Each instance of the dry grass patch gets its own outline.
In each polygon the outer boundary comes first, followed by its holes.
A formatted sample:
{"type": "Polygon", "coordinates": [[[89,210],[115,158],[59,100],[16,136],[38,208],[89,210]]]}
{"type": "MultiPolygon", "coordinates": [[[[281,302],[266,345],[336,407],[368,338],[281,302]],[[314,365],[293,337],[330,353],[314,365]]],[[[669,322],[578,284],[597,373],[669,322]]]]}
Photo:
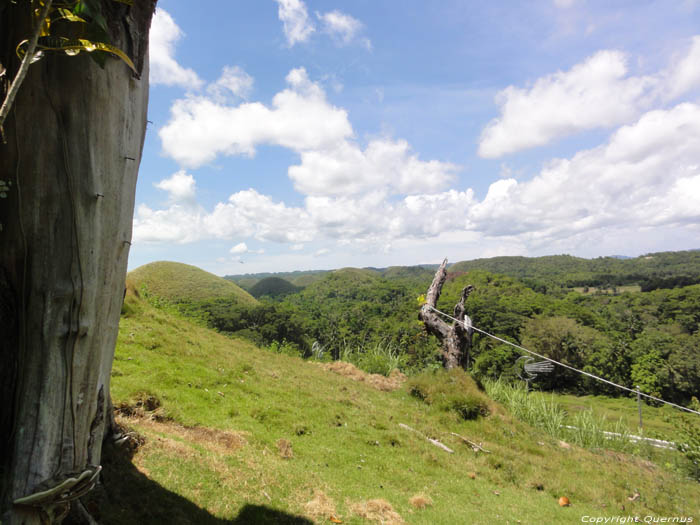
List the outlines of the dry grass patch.
{"type": "Polygon", "coordinates": [[[356,503],[349,506],[352,513],[364,519],[380,523],[383,525],[402,525],[406,523],[401,516],[395,511],[390,503],[383,499],[374,499],[364,502],[356,503]]]}
{"type": "Polygon", "coordinates": [[[288,439],[280,438],[276,443],[280,456],[284,459],[290,459],[294,457],[292,448],[292,444],[288,439]]]}
{"type": "Polygon", "coordinates": [[[433,501],[430,497],[423,494],[417,494],[409,499],[409,503],[415,508],[420,510],[432,505],[433,501]]]}
{"type": "Polygon", "coordinates": [[[177,437],[189,443],[194,443],[202,446],[213,453],[224,454],[240,449],[247,444],[246,433],[221,430],[204,427],[186,427],[170,421],[159,421],[151,419],[147,416],[143,417],[134,416],[128,417],[118,414],[116,418],[117,423],[123,426],[132,423],[137,423],[140,427],[161,434],[166,434],[177,437]]]}
{"type": "Polygon", "coordinates": [[[392,370],[388,377],[378,374],[369,374],[359,369],[350,363],[339,361],[323,364],[323,368],[332,372],[359,382],[363,382],[376,389],[382,391],[393,391],[399,389],[406,380],[406,376],[397,369],[392,370]]]}
{"type": "Polygon", "coordinates": [[[312,518],[316,521],[328,520],[332,517],[336,518],[336,509],[334,501],[330,498],[322,491],[316,490],[314,494],[314,498],[305,504],[304,508],[306,515],[312,518]]]}

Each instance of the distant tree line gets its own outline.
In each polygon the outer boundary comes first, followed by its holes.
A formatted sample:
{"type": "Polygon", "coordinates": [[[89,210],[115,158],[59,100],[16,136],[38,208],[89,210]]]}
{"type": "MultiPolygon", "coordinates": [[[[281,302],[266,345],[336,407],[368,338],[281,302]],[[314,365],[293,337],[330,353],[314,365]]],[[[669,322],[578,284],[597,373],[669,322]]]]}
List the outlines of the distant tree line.
{"type": "MultiPolygon", "coordinates": [[[[698,279],[682,273],[688,265],[676,260],[677,275],[642,278],[640,273],[601,273],[587,280],[560,272],[557,279],[513,277],[482,270],[465,270],[453,264],[438,305],[441,310],[450,314],[463,287],[470,283],[475,289],[466,302],[467,312],[477,327],[499,337],[630,388],[639,385],[644,392],[678,402],[687,402],[700,391],[700,285],[698,279]],[[643,283],[643,292],[626,292],[615,295],[583,294],[561,286],[561,282],[603,287],[624,284],[627,279],[643,283]]],[[[250,339],[261,346],[280,348],[300,356],[348,360],[373,371],[387,371],[390,364],[408,373],[440,367],[439,343],[426,332],[416,316],[420,306],[418,297],[426,292],[434,271],[425,268],[406,271],[379,272],[374,270],[346,269],[327,273],[309,286],[295,290],[276,280],[263,283],[260,306],[239,306],[225,300],[202,302],[193,307],[214,329],[250,339]]],[[[468,367],[475,376],[519,380],[516,361],[522,354],[519,350],[477,333],[474,337],[468,367]]],[[[550,374],[543,374],[534,383],[535,388],[579,393],[621,395],[623,391],[558,367],[550,374]]],[[[563,260],[577,272],[576,261],[563,260]]]]}

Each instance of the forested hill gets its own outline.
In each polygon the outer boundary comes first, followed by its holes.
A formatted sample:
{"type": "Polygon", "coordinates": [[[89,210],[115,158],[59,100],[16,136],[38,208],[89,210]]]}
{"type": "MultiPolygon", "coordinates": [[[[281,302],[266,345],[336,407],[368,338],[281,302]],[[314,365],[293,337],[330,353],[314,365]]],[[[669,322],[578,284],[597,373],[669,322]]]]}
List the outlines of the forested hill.
{"type": "MultiPolygon", "coordinates": [[[[642,291],[664,288],[672,288],[700,283],[700,250],[653,253],[634,258],[615,256],[588,259],[565,255],[558,255],[538,257],[506,256],[457,262],[449,266],[449,272],[453,274],[477,270],[483,270],[520,279],[532,287],[543,291],[553,287],[569,288],[580,287],[608,287],[630,285],[639,285],[642,291]]],[[[329,271],[325,270],[229,275],[223,277],[248,290],[262,280],[271,277],[281,278],[301,288],[323,279],[329,271]]],[[[426,264],[413,266],[394,266],[387,268],[366,268],[388,279],[403,279],[424,280],[430,277],[439,264],[426,264]]]]}
{"type": "Polygon", "coordinates": [[[640,285],[643,291],[661,288],[670,288],[700,283],[700,250],[654,253],[634,258],[604,257],[593,259],[580,258],[567,255],[560,255],[531,258],[525,257],[499,257],[458,262],[450,267],[450,273],[465,272],[478,269],[505,275],[523,280],[532,285],[549,286],[553,285],[567,288],[580,287],[617,286],[635,284],[640,285]]]}

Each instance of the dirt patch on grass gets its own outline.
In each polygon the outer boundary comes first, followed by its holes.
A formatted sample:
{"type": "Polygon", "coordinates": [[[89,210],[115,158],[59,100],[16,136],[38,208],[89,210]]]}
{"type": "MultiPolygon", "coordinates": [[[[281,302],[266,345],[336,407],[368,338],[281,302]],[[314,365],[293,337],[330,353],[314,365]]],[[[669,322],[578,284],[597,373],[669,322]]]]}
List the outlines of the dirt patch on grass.
{"type": "Polygon", "coordinates": [[[304,508],[306,515],[318,522],[323,522],[337,516],[336,513],[336,507],[334,501],[326,495],[323,491],[317,490],[314,494],[314,498],[305,504],[304,508]]]}
{"type": "Polygon", "coordinates": [[[352,513],[364,519],[379,523],[383,525],[402,525],[406,523],[401,516],[396,512],[388,501],[381,499],[375,499],[364,502],[357,503],[349,505],[352,513]]]}
{"type": "Polygon", "coordinates": [[[359,369],[350,363],[339,361],[324,364],[322,368],[359,382],[363,382],[381,391],[391,391],[399,389],[406,380],[406,376],[397,369],[392,370],[388,377],[378,374],[369,374],[359,369]]]}
{"type": "Polygon", "coordinates": [[[212,452],[223,454],[238,450],[247,444],[245,433],[215,429],[204,427],[186,427],[170,421],[158,421],[145,417],[132,416],[128,417],[118,414],[115,419],[119,425],[127,425],[131,423],[137,423],[141,426],[152,431],[177,437],[185,441],[201,445],[212,452]]]}

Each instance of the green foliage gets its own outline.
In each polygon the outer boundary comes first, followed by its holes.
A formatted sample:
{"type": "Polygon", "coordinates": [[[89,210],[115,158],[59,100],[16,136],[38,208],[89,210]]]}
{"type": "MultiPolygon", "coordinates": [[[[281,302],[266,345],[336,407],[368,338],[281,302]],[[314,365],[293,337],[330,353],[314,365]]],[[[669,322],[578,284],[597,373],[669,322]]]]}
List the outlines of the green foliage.
{"type": "Polygon", "coordinates": [[[308,337],[309,327],[309,321],[307,317],[295,308],[288,305],[280,305],[272,303],[265,303],[252,306],[238,304],[222,298],[198,303],[192,306],[205,314],[210,326],[220,331],[248,339],[261,346],[269,346],[274,345],[275,351],[282,351],[306,357],[310,356],[312,340],[308,337]]]}
{"type": "Polygon", "coordinates": [[[521,355],[520,351],[511,346],[503,344],[497,344],[487,347],[481,352],[475,360],[473,367],[473,372],[476,377],[480,379],[495,379],[502,378],[507,381],[515,381],[518,377],[514,364],[521,355]]]}
{"type": "MultiPolygon", "coordinates": [[[[561,317],[550,317],[548,318],[534,318],[527,321],[523,329],[522,342],[524,346],[552,359],[582,370],[595,349],[606,353],[610,343],[604,336],[594,329],[581,325],[572,319],[561,317]]],[[[555,367],[552,373],[538,375],[538,384],[549,389],[582,389],[583,377],[577,373],[561,367],[555,367]]]]}
{"type": "MultiPolygon", "coordinates": [[[[631,284],[642,284],[647,292],[653,287],[655,282],[662,283],[660,287],[667,287],[663,280],[684,277],[697,278],[700,274],[700,250],[687,251],[654,253],[635,258],[625,259],[614,257],[601,257],[594,259],[586,259],[565,255],[548,256],[535,258],[517,257],[499,257],[459,262],[450,267],[451,272],[470,272],[474,270],[484,270],[495,273],[507,275],[525,281],[540,293],[556,293],[557,289],[588,286],[606,288],[631,284]]],[[[679,279],[673,282],[673,286],[686,284],[685,280],[679,279]]]]}
{"type": "MultiPolygon", "coordinates": [[[[679,451],[683,454],[684,460],[681,466],[682,470],[690,477],[695,480],[700,482],[700,426],[696,417],[692,420],[686,416],[682,416],[679,421],[679,435],[677,447],[679,451]]],[[[695,405],[696,409],[700,408],[700,404],[695,398],[695,405]]]]}
{"type": "Polygon", "coordinates": [[[448,371],[440,370],[433,372],[426,372],[413,377],[408,381],[408,387],[411,395],[443,411],[456,413],[461,419],[468,420],[475,419],[480,416],[485,416],[489,414],[489,400],[479,388],[474,380],[461,369],[453,369],[448,371]]]}
{"type": "Polygon", "coordinates": [[[309,319],[310,337],[324,347],[327,354],[335,360],[346,354],[346,359],[358,361],[360,367],[374,368],[373,360],[384,369],[383,362],[396,362],[403,371],[423,369],[437,359],[437,345],[435,340],[427,336],[417,318],[415,303],[416,291],[400,280],[386,280],[376,271],[368,270],[345,269],[327,273],[321,280],[310,285],[298,293],[286,297],[283,303],[303,312],[309,319]],[[389,356],[401,352],[401,360],[389,356]]]}

